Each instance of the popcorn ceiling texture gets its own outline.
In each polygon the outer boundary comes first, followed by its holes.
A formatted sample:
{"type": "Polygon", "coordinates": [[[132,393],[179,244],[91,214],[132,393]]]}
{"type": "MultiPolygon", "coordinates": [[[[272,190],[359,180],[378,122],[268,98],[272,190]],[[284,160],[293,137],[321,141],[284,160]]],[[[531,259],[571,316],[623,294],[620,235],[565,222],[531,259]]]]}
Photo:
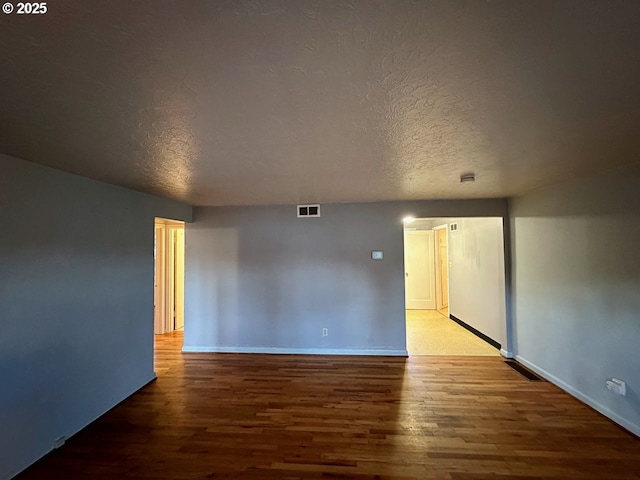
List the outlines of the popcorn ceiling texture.
{"type": "Polygon", "coordinates": [[[52,2],[46,15],[4,15],[0,32],[0,79],[2,102],[0,113],[0,152],[114,184],[199,205],[225,205],[496,197],[517,195],[570,178],[638,161],[640,106],[640,64],[637,47],[640,43],[640,2],[528,1],[312,1],[308,0],[200,1],[116,1],[100,2],[52,2]],[[476,172],[476,183],[459,185],[460,173],[476,172]]]}

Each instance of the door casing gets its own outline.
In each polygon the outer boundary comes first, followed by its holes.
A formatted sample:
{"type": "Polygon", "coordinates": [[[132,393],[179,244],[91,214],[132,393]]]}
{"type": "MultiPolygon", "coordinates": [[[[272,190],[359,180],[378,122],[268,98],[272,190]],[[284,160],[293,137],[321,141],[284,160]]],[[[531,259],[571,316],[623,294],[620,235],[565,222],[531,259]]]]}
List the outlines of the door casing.
{"type": "Polygon", "coordinates": [[[156,218],[155,222],[154,295],[154,334],[160,334],[167,333],[184,327],[184,223],[160,218],[156,218]]]}
{"type": "Polygon", "coordinates": [[[435,255],[436,290],[436,307],[439,311],[449,306],[449,291],[448,284],[449,274],[448,267],[449,263],[448,256],[448,225],[444,224],[433,228],[435,237],[434,241],[435,255]],[[441,241],[444,236],[444,249],[441,241]]]}
{"type": "Polygon", "coordinates": [[[405,308],[410,309],[436,309],[436,304],[434,252],[434,232],[430,230],[404,230],[404,252],[405,274],[405,308]]]}

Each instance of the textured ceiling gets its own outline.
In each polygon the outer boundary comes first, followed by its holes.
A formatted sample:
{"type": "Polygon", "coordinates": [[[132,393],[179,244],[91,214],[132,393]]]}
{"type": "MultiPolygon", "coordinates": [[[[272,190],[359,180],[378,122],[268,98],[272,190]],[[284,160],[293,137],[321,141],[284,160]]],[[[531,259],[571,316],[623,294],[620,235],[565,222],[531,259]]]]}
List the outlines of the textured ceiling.
{"type": "Polygon", "coordinates": [[[257,0],[235,1],[73,1],[49,1],[46,15],[1,15],[0,20],[0,152],[118,185],[199,205],[224,205],[514,196],[556,182],[640,161],[640,1],[487,1],[363,1],[257,0]],[[460,173],[476,172],[475,184],[459,184],[460,173]]]}

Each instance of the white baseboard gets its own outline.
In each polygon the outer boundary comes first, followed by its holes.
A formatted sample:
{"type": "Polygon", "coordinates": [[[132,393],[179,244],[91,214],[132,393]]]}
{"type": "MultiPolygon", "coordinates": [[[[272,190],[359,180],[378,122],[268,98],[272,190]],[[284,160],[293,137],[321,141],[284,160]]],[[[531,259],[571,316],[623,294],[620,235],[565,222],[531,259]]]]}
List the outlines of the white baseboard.
{"type": "Polygon", "coordinates": [[[515,357],[514,356],[513,353],[504,349],[500,349],[500,353],[503,357],[511,359],[515,357]]]}
{"type": "Polygon", "coordinates": [[[211,352],[216,353],[243,353],[266,354],[292,354],[315,355],[359,355],[382,356],[395,356],[408,357],[408,350],[376,349],[334,349],[312,348],[287,348],[265,347],[227,347],[205,346],[183,346],[182,351],[186,353],[211,352]]]}
{"type": "Polygon", "coordinates": [[[607,407],[601,404],[550,373],[518,355],[515,355],[516,360],[528,368],[586,404],[610,419],[636,435],[640,437],[640,425],[637,425],[625,419],[607,407]]]}

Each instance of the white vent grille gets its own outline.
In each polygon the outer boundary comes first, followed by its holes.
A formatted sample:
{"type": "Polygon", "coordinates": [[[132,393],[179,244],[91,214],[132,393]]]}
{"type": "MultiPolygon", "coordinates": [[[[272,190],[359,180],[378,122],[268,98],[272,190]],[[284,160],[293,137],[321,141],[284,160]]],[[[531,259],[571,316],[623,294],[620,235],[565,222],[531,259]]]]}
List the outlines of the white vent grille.
{"type": "Polygon", "coordinates": [[[320,210],[320,204],[309,204],[307,205],[297,205],[297,217],[321,217],[320,210]]]}

